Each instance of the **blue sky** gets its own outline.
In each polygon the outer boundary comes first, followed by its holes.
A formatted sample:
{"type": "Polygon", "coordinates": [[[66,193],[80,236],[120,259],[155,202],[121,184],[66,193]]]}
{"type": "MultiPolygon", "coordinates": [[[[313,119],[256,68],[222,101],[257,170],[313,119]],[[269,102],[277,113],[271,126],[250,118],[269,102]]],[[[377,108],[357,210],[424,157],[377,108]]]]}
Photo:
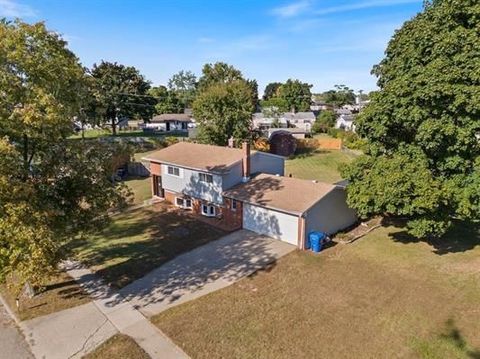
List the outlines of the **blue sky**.
{"type": "Polygon", "coordinates": [[[422,9],[422,0],[294,0],[290,1],[254,0],[27,0],[0,0],[0,17],[19,17],[28,22],[45,21],[49,28],[62,34],[84,65],[89,67],[102,59],[135,66],[156,85],[165,84],[173,73],[183,69],[200,74],[203,63],[225,61],[240,69],[246,77],[258,79],[260,92],[267,83],[294,78],[311,83],[315,92],[332,88],[336,84],[345,84],[357,90],[375,90],[375,78],[369,74],[372,66],[380,61],[388,41],[396,29],[422,9]]]}

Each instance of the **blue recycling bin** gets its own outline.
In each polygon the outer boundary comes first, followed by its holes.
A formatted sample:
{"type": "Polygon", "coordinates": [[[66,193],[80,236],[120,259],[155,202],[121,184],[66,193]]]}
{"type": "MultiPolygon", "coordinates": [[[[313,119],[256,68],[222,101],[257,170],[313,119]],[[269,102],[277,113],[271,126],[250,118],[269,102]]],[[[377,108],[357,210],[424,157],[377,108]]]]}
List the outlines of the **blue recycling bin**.
{"type": "Polygon", "coordinates": [[[309,247],[312,251],[317,253],[321,251],[322,249],[323,241],[326,237],[325,233],[321,232],[311,232],[308,237],[308,241],[309,247]]]}

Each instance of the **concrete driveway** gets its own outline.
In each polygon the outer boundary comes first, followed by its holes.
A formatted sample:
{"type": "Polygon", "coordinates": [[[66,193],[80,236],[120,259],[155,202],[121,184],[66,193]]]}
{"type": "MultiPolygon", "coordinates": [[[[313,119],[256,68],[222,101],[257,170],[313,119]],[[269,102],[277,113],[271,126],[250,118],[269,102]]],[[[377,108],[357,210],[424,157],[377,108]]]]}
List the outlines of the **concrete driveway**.
{"type": "Polygon", "coordinates": [[[240,279],[268,266],[279,258],[296,249],[293,245],[245,230],[240,230],[224,237],[177,257],[138,280],[123,288],[120,293],[145,315],[150,316],[157,314],[174,306],[199,297],[232,284],[240,279]]]}

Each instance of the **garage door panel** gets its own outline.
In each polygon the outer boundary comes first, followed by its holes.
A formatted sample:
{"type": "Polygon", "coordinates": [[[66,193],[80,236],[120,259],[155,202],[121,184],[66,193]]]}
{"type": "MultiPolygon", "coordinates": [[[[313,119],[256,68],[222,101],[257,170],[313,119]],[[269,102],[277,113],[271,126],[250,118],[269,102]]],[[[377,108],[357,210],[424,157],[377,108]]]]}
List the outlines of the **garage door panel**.
{"type": "Polygon", "coordinates": [[[243,228],[284,241],[292,244],[297,245],[298,229],[298,217],[271,210],[256,206],[245,204],[243,208],[243,228]]]}

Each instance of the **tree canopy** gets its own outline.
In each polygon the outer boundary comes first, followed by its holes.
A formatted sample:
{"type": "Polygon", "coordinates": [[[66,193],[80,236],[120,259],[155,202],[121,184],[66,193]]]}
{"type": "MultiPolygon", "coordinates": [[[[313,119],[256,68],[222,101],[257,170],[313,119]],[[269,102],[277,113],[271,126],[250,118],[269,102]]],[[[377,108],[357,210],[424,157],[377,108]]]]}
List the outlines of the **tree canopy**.
{"type": "Polygon", "coordinates": [[[289,79],[278,90],[278,97],[284,100],[288,106],[288,110],[293,110],[294,112],[307,111],[310,109],[311,102],[312,102],[311,85],[307,83],[302,83],[301,81],[289,79]]]}
{"type": "Polygon", "coordinates": [[[93,93],[96,101],[96,105],[104,121],[110,124],[113,134],[116,134],[116,130],[119,122],[124,118],[130,118],[139,117],[145,120],[149,120],[153,114],[156,101],[147,93],[150,88],[150,84],[136,68],[129,66],[125,66],[121,64],[102,61],[99,65],[94,65],[91,71],[91,75],[95,81],[92,82],[93,88],[93,93]]]}
{"type": "Polygon", "coordinates": [[[191,107],[196,94],[197,80],[195,74],[190,71],[185,71],[181,70],[170,78],[168,82],[168,89],[174,92],[179,101],[183,105],[183,109],[191,107]]]}
{"type": "Polygon", "coordinates": [[[181,101],[177,96],[176,92],[172,90],[168,90],[165,86],[159,86],[157,87],[153,87],[148,90],[148,94],[154,99],[155,103],[154,107],[155,109],[155,114],[176,113],[183,113],[184,109],[184,106],[181,101]]]}
{"type": "Polygon", "coordinates": [[[193,104],[193,114],[198,123],[199,133],[199,139],[204,142],[223,146],[227,144],[229,138],[233,136],[236,140],[249,139],[254,105],[252,102],[251,87],[246,81],[240,80],[236,80],[226,83],[216,83],[201,91],[197,96],[193,104]]]}
{"type": "Polygon", "coordinates": [[[330,128],[334,127],[334,126],[336,122],[336,116],[334,112],[330,110],[325,110],[320,112],[315,121],[312,127],[312,131],[315,133],[326,133],[330,128]]]}
{"type": "Polygon", "coordinates": [[[203,90],[215,84],[222,83],[228,83],[239,80],[245,80],[241,71],[230,65],[226,63],[222,62],[218,62],[214,64],[205,64],[202,70],[202,75],[199,80],[198,85],[199,90],[203,90]]]}
{"type": "Polygon", "coordinates": [[[282,83],[278,82],[272,82],[267,85],[264,91],[263,100],[268,100],[274,97],[277,97],[279,88],[282,86],[282,83]]]}
{"type": "Polygon", "coordinates": [[[355,104],[355,96],[354,91],[347,86],[343,85],[334,85],[335,89],[324,92],[322,95],[323,100],[328,104],[330,104],[336,107],[341,107],[348,104],[355,104]]]}
{"type": "Polygon", "coordinates": [[[57,34],[46,29],[43,23],[31,25],[18,21],[12,23],[4,20],[0,22],[0,170],[0,281],[12,272],[22,281],[40,282],[52,270],[65,253],[61,251],[62,244],[77,235],[96,228],[107,219],[107,210],[123,202],[122,187],[116,187],[108,180],[112,173],[112,156],[116,152],[100,144],[89,146],[83,142],[75,142],[67,138],[73,131],[73,120],[81,111],[87,87],[84,70],[75,55],[67,49],[66,44],[57,34]]]}
{"type": "Polygon", "coordinates": [[[409,232],[417,237],[440,236],[449,228],[453,219],[480,220],[480,65],[478,49],[480,38],[480,4],[475,0],[442,0],[427,4],[425,9],[396,32],[388,46],[385,57],[372,71],[378,78],[380,90],[370,96],[371,102],[360,115],[356,123],[358,133],[369,141],[369,152],[344,170],[344,176],[352,182],[348,188],[348,202],[363,216],[381,213],[407,217],[409,232]]]}

